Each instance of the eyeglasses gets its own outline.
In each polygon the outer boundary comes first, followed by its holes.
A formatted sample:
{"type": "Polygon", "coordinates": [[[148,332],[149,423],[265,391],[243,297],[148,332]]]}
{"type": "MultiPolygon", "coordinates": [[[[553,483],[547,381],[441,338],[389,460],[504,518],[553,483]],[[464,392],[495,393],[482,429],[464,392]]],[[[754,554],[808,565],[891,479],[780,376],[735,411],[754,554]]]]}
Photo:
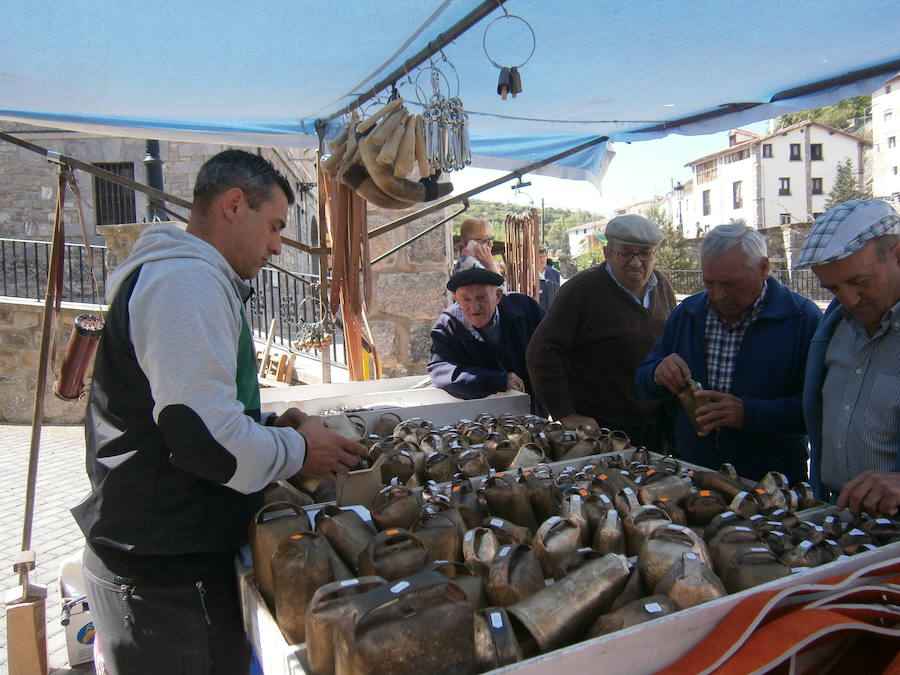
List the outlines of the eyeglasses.
{"type": "Polygon", "coordinates": [[[494,238],[490,236],[489,237],[477,238],[473,238],[472,241],[474,241],[478,243],[487,243],[489,244],[494,242],[494,238]]]}
{"type": "Polygon", "coordinates": [[[649,251],[636,252],[628,251],[614,251],[618,259],[626,263],[631,262],[634,257],[638,257],[641,262],[647,262],[651,260],[655,257],[655,253],[654,249],[649,251]]]}

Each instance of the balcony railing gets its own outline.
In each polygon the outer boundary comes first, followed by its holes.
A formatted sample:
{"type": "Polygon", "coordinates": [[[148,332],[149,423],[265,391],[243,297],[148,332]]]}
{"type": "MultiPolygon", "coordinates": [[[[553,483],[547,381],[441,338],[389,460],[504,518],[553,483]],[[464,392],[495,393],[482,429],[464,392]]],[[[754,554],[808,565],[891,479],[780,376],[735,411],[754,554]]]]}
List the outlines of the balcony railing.
{"type": "MultiPolygon", "coordinates": [[[[811,270],[802,269],[800,270],[773,270],[769,273],[792,290],[816,302],[830,302],[832,298],[831,293],[820,286],[817,278],[811,270]]],[[[696,293],[704,289],[702,278],[702,272],[698,270],[662,270],[672,284],[676,293],[687,295],[696,293]]]]}
{"type": "MultiPolygon", "coordinates": [[[[273,318],[275,322],[274,343],[287,350],[298,335],[300,321],[313,321],[321,318],[316,301],[302,302],[307,298],[318,298],[318,275],[292,275],[266,266],[251,283],[255,291],[249,304],[248,317],[253,331],[260,337],[266,337],[273,318]]],[[[41,300],[45,297],[49,265],[50,242],[18,239],[0,239],[0,265],[2,272],[0,279],[0,295],[41,300]]],[[[82,244],[66,243],[64,252],[62,301],[92,304],[106,303],[96,295],[90,275],[90,267],[87,256],[92,255],[101,297],[105,294],[107,271],[105,246],[91,245],[87,252],[82,244]]],[[[337,325],[333,343],[330,347],[332,363],[346,364],[346,353],[341,329],[337,325]]],[[[316,351],[309,354],[318,357],[321,353],[316,351]]]]}
{"type": "MultiPolygon", "coordinates": [[[[50,242],[18,239],[0,239],[0,264],[2,271],[0,295],[41,300],[45,297],[49,264],[50,242]]],[[[92,258],[101,296],[104,292],[106,279],[106,246],[90,245],[87,251],[82,244],[66,243],[64,249],[62,301],[93,304],[100,303],[91,280],[88,256],[92,258]]]]}

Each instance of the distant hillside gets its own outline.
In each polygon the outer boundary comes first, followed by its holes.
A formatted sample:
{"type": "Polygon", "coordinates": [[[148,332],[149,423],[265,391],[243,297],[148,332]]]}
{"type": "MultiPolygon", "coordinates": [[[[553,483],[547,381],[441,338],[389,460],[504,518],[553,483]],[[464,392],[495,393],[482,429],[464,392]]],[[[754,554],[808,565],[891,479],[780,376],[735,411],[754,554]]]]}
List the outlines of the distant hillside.
{"type": "MultiPolygon", "coordinates": [[[[552,249],[557,249],[569,253],[566,229],[601,219],[601,215],[582,210],[572,210],[546,206],[543,210],[543,222],[544,242],[552,249]]],[[[469,210],[454,220],[453,227],[454,234],[458,234],[460,222],[467,217],[473,217],[482,218],[492,223],[494,234],[502,238],[506,216],[513,208],[517,213],[525,208],[507,203],[477,200],[472,199],[469,210]]],[[[542,210],[539,203],[534,206],[540,216],[542,210]]]]}

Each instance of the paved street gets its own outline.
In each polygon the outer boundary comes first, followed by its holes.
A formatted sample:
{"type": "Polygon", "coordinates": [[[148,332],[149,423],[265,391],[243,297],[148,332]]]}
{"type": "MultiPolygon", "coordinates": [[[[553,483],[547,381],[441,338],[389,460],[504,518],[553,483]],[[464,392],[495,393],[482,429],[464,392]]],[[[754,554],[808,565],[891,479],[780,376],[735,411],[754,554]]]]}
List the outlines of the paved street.
{"type": "MultiPolygon", "coordinates": [[[[68,509],[82,498],[88,490],[88,481],[84,468],[83,430],[81,426],[51,426],[42,428],[37,477],[36,503],[32,532],[32,550],[36,551],[37,567],[31,582],[48,586],[47,613],[48,654],[51,675],[90,674],[94,672],[90,664],[71,669],[67,659],[64,630],[60,623],[60,603],[57,588],[57,578],[61,562],[73,555],[80,555],[83,538],[68,509]]],[[[17,585],[18,577],[13,571],[13,558],[21,548],[25,493],[31,435],[30,425],[0,425],[0,459],[5,477],[0,495],[0,569],[3,593],[17,585]]],[[[7,629],[5,615],[0,626],[0,674],[8,673],[7,629]]]]}

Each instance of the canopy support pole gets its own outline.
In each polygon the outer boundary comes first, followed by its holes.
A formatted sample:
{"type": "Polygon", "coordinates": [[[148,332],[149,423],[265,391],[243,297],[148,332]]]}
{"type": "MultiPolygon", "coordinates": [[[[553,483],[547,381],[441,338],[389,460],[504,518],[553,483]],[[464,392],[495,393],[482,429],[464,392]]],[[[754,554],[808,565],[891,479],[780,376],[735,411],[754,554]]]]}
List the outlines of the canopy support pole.
{"type": "Polygon", "coordinates": [[[452,214],[440,220],[422,231],[396,246],[371,260],[370,263],[372,265],[393,254],[431,232],[437,228],[443,225],[447,222],[457,217],[469,209],[469,202],[465,199],[463,208],[452,214]]]}

